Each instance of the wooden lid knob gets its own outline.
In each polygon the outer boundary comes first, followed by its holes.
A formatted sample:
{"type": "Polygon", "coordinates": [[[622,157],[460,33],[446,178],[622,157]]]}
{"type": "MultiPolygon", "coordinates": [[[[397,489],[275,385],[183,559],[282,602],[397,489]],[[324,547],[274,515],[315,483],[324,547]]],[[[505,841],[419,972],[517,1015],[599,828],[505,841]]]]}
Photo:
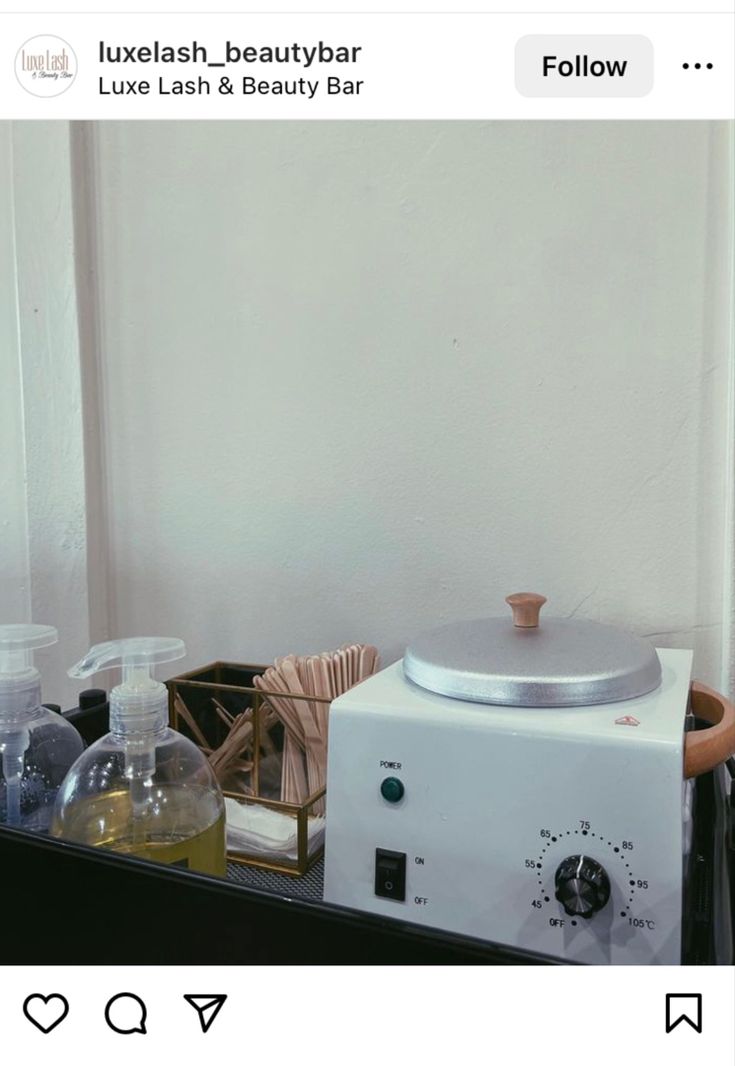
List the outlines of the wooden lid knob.
{"type": "Polygon", "coordinates": [[[521,592],[507,596],[506,601],[512,609],[514,626],[521,628],[538,628],[541,607],[547,602],[545,597],[539,594],[521,592]]]}

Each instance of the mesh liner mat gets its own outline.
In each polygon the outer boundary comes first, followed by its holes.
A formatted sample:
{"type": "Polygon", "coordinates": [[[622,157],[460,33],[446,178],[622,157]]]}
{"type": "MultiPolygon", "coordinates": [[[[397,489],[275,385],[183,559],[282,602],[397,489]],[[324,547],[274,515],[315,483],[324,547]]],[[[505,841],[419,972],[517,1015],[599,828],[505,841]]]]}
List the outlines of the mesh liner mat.
{"type": "Polygon", "coordinates": [[[324,861],[322,857],[304,876],[295,877],[253,867],[229,863],[227,869],[228,881],[276,895],[314,902],[323,902],[324,861]]]}

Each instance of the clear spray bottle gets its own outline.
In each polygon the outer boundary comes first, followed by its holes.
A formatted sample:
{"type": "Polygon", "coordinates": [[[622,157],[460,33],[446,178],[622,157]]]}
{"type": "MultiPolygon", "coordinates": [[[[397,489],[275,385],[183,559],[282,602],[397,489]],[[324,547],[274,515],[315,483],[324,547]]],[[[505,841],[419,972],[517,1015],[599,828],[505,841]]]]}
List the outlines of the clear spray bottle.
{"type": "Polygon", "coordinates": [[[59,714],[41,706],[40,674],[33,664],[33,653],[37,649],[55,644],[59,638],[56,629],[50,626],[26,624],[7,624],[0,627],[0,822],[13,827],[42,832],[48,831],[57,791],[69,768],[83,750],[83,742],[77,730],[59,714]]]}
{"type": "Polygon", "coordinates": [[[182,641],[174,638],[136,638],[97,644],[68,674],[81,679],[113,666],[122,666],[122,683],[110,692],[110,733],[93,744],[75,763],[57,797],[51,832],[57,837],[215,875],[226,874],[224,798],[206,757],[193,743],[168,726],[168,696],[166,686],[152,677],[153,666],[183,658],[186,649],[182,641]]]}

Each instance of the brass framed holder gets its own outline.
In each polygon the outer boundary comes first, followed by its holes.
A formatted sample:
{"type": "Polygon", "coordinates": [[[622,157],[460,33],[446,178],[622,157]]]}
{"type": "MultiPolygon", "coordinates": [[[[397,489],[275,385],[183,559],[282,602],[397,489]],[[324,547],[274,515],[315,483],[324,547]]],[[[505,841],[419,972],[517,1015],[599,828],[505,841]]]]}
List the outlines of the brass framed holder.
{"type": "MultiPolygon", "coordinates": [[[[265,673],[267,666],[217,661],[167,680],[170,725],[194,742],[207,755],[224,793],[228,810],[228,861],[301,877],[322,857],[324,850],[324,801],[326,790],[323,786],[295,803],[280,799],[282,759],[288,734],[268,698],[280,698],[284,694],[255,687],[254,678],[265,673]],[[230,821],[230,816],[239,819],[241,815],[247,820],[255,819],[258,826],[276,818],[279,826],[290,830],[276,849],[263,847],[262,838],[256,833],[242,836],[230,821]],[[285,818],[293,821],[292,834],[285,818]],[[233,841],[240,839],[236,851],[233,841]]],[[[310,694],[291,699],[329,706],[330,700],[310,694]]]]}

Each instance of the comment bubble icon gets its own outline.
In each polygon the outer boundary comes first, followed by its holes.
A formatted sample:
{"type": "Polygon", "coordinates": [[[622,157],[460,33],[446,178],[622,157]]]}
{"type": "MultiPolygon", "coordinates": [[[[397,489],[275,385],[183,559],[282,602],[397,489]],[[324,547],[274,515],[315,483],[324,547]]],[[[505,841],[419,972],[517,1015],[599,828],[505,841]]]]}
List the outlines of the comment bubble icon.
{"type": "Polygon", "coordinates": [[[144,1000],[132,993],[118,993],[107,1002],[105,1009],[105,1019],[109,1027],[119,1035],[147,1034],[146,1024],[147,1010],[144,1000]]]}

